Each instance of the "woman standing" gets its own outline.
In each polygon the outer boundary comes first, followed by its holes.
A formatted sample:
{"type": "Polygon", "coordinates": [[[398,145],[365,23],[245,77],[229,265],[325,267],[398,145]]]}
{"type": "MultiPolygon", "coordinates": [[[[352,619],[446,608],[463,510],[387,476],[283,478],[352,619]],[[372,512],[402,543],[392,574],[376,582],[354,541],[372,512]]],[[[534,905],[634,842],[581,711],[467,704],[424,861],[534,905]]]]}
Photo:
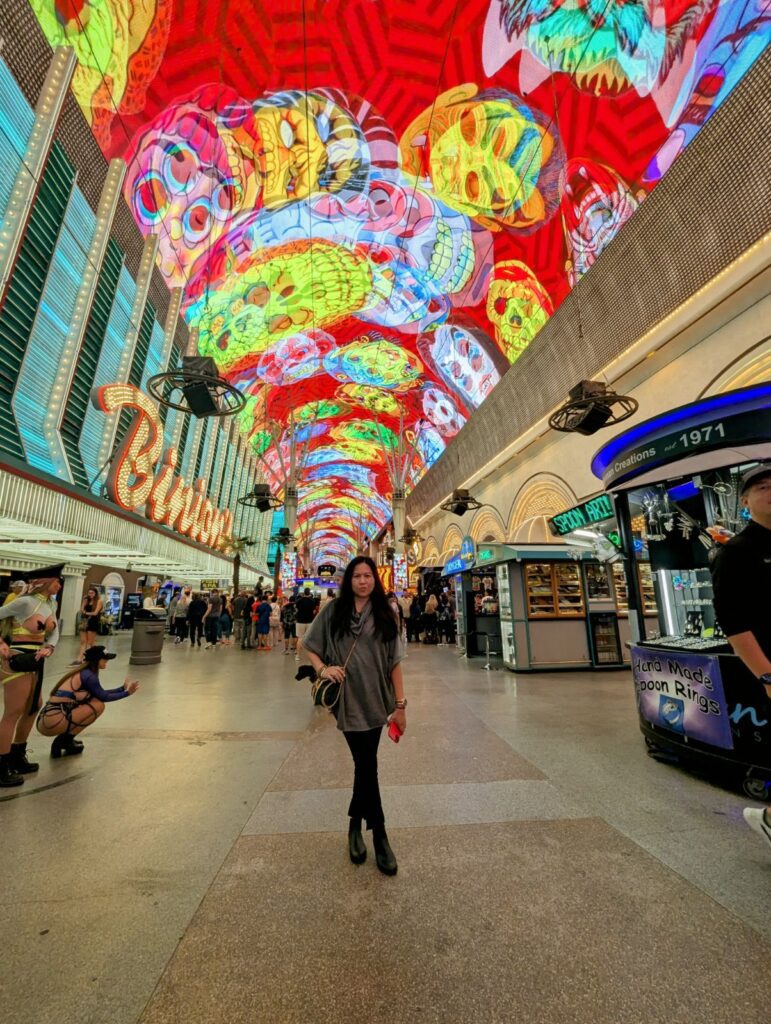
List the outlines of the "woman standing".
{"type": "Polygon", "coordinates": [[[270,629],[269,642],[270,647],[277,649],[280,647],[282,637],[281,616],[281,606],[276,595],[269,595],[269,601],[271,610],[269,620],[270,629]]]}
{"type": "Polygon", "coordinates": [[[423,618],[424,637],[423,644],[437,644],[437,622],[438,602],[436,597],[432,592],[427,599],[424,611],[423,618]]]}
{"type": "Polygon", "coordinates": [[[83,661],[83,657],[86,649],[94,645],[98,634],[99,622],[103,609],[103,602],[97,588],[92,586],[88,588],[87,592],[81,604],[81,613],[79,630],[80,638],[80,649],[77,664],[83,661]]]}
{"type": "Polygon", "coordinates": [[[179,596],[174,611],[174,624],[175,644],[183,643],[187,636],[189,616],[192,600],[190,587],[185,587],[179,596]]]}
{"type": "Polygon", "coordinates": [[[24,775],[38,771],[39,765],[28,761],[26,752],[27,740],[39,708],[43,677],[44,660],[52,654],[59,637],[56,596],[61,589],[62,564],[26,573],[29,592],[0,608],[0,620],[13,619],[9,642],[0,639],[0,683],[3,689],[4,709],[0,726],[0,787],[14,787],[22,784],[24,775]]]}
{"type": "Polygon", "coordinates": [[[107,653],[102,645],[90,647],[85,653],[83,663],[60,679],[37,718],[37,729],[45,737],[55,737],[51,749],[51,757],[56,758],[80,754],[83,750],[83,743],[73,738],[94,722],[103,712],[107,703],[122,699],[135,693],[139,687],[139,682],[126,679],[122,687],[106,690],[102,688],[99,678],[99,670],[106,668],[108,660],[116,658],[115,653],[107,653]]]}
{"type": "Polygon", "coordinates": [[[392,720],[401,734],[406,730],[406,702],[401,666],[404,650],[396,619],[389,605],[373,560],[363,555],[353,559],[346,568],[338,597],[317,616],[302,641],[318,676],[343,684],[336,710],[337,728],[343,732],[354,761],[353,793],[348,813],[350,818],[348,838],[350,860],[357,865],[366,860],[366,848],[362,835],[362,818],[372,832],[377,865],[384,874],[396,875],[397,862],[387,838],[378,780],[377,752],[383,727],[392,720]]]}
{"type": "Polygon", "coordinates": [[[230,645],[233,628],[233,604],[231,595],[223,595],[222,609],[220,616],[219,627],[222,645],[230,645]]]}

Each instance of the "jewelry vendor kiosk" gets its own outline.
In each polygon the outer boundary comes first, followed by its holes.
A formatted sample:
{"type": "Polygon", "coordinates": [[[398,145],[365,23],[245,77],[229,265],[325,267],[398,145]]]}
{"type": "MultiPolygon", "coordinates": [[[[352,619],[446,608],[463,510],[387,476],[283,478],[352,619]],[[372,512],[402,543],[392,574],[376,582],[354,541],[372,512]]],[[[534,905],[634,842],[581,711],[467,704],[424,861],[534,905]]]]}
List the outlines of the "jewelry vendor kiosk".
{"type": "Polygon", "coordinates": [[[455,577],[459,628],[468,638],[468,653],[484,653],[484,634],[490,635],[490,652],[502,654],[504,666],[515,671],[541,671],[592,667],[586,624],[586,603],[581,574],[580,555],[571,554],[566,546],[558,543],[514,544],[480,544],[474,553],[473,562],[455,577]]]}
{"type": "Polygon", "coordinates": [[[614,496],[627,587],[631,632],[630,650],[641,732],[652,755],[684,762],[729,785],[740,784],[747,795],[755,799],[771,799],[771,703],[762,685],[732,652],[715,619],[710,567],[721,532],[738,533],[747,522],[739,500],[739,481],[743,472],[756,462],[771,459],[771,382],[697,401],[637,425],[597,451],[591,469],[614,496]],[[635,541],[642,539],[648,548],[658,613],[658,628],[652,631],[645,615],[645,599],[634,556],[635,541]]]}
{"type": "MultiPolygon", "coordinates": [[[[549,526],[552,533],[567,545],[569,550],[587,559],[582,564],[582,573],[587,609],[586,620],[592,667],[597,668],[621,667],[630,663],[629,644],[631,637],[627,583],[621,552],[621,543],[612,495],[600,494],[549,518],[549,526]]],[[[655,631],[658,623],[657,609],[648,551],[641,532],[634,533],[635,565],[648,630],[655,631]]]]}

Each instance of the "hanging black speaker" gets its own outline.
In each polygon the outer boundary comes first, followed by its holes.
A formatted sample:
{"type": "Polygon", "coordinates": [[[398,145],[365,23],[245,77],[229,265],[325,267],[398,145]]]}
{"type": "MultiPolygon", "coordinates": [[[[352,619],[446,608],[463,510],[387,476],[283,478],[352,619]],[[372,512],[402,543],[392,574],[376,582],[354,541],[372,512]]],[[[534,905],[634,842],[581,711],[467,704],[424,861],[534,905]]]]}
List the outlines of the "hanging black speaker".
{"type": "Polygon", "coordinates": [[[550,427],[561,432],[575,432],[585,435],[591,435],[606,426],[621,422],[635,413],[639,407],[637,401],[631,397],[616,394],[602,381],[582,380],[570,390],[568,402],[553,413],[549,420],[550,427]]]}

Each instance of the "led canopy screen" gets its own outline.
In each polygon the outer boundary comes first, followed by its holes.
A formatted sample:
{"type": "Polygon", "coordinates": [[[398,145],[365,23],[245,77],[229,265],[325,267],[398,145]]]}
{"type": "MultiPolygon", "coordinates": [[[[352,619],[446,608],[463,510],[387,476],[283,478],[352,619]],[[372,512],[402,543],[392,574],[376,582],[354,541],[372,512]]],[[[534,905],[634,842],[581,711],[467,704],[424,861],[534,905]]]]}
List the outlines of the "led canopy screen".
{"type": "Polygon", "coordinates": [[[72,89],[104,153],[126,159],[125,197],[142,232],[159,235],[158,265],[170,287],[182,286],[187,324],[199,329],[199,349],[250,397],[239,424],[265,465],[270,484],[281,491],[290,465],[290,434],[299,460],[299,524],[313,540],[316,561],[340,561],[385,523],[394,486],[415,484],[536,335],[577,280],[586,273],[769,42],[769,4],[760,0],[272,0],[29,0],[51,45],[71,45],[79,58],[72,89]]]}

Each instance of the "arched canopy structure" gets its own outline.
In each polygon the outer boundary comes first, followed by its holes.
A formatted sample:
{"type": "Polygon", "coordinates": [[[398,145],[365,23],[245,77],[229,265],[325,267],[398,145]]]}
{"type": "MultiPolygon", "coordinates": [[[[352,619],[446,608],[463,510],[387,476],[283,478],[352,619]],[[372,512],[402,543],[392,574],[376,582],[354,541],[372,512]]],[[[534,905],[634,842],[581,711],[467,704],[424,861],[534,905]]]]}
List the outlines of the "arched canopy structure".
{"type": "MultiPolygon", "coordinates": [[[[599,5],[574,1],[472,0],[447,5],[430,0],[219,0],[201,3],[172,0],[29,0],[51,45],[73,46],[78,62],[72,89],[105,155],[126,159],[125,199],[142,232],[158,235],[158,264],[169,285],[183,288],[186,322],[198,331],[200,353],[215,358],[220,372],[249,395],[239,428],[264,461],[268,481],[280,488],[291,443],[307,444],[299,486],[299,523],[313,518],[316,548],[342,557],[357,546],[351,523],[364,522],[371,538],[390,517],[389,449],[410,451],[409,488],[434,462],[579,279],[585,274],[762,51],[769,37],[769,7],[737,0],[615,0],[599,5]]],[[[508,534],[538,508],[524,496],[510,516],[508,534]]]]}

